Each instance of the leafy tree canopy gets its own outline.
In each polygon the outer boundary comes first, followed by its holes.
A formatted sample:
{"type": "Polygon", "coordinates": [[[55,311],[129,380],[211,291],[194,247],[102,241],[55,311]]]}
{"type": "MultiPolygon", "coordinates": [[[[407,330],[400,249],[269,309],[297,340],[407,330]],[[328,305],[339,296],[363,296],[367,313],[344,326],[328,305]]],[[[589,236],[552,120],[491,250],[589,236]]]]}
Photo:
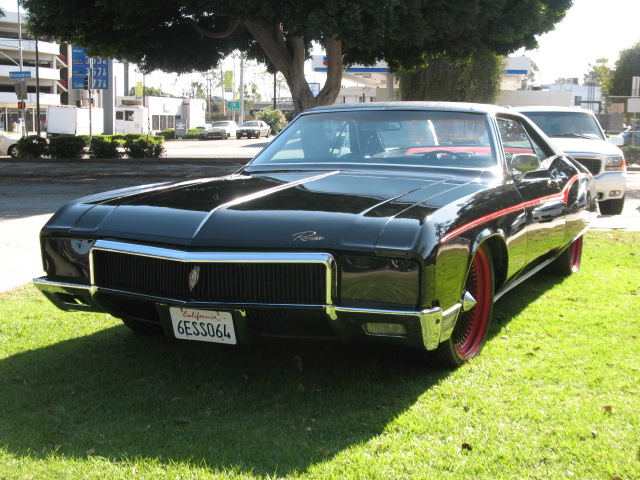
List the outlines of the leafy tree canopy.
{"type": "Polygon", "coordinates": [[[607,95],[611,89],[611,84],[613,72],[607,65],[609,59],[605,58],[600,58],[596,60],[595,65],[589,64],[589,70],[584,76],[584,85],[593,85],[601,87],[603,95],[607,95]]]}
{"type": "MultiPolygon", "coordinates": [[[[141,93],[145,96],[170,96],[161,90],[154,87],[150,87],[144,86],[141,93]]],[[[130,96],[135,96],[139,93],[136,86],[130,88],[129,93],[130,96]]]]}
{"type": "Polygon", "coordinates": [[[444,54],[428,60],[422,68],[400,73],[400,89],[403,100],[461,101],[467,102],[494,103],[499,96],[502,77],[505,61],[504,57],[493,54],[474,54],[468,59],[450,59],[444,54]]]}
{"type": "Polygon", "coordinates": [[[622,51],[615,65],[615,70],[612,75],[611,82],[611,95],[627,96],[631,95],[633,76],[640,76],[640,42],[633,47],[622,51]]]}
{"type": "Polygon", "coordinates": [[[423,58],[446,52],[449,57],[467,56],[479,50],[505,55],[521,47],[536,48],[535,35],[550,31],[572,4],[571,0],[365,0],[328,0],[320,2],[293,0],[244,0],[240,2],[225,0],[182,0],[169,2],[153,0],[98,0],[90,2],[83,0],[21,0],[27,10],[31,32],[43,39],[53,39],[87,47],[92,54],[135,62],[148,72],[157,69],[176,72],[205,71],[236,50],[242,50],[248,57],[265,63],[285,76],[298,111],[314,106],[333,103],[339,92],[343,66],[354,63],[370,64],[383,59],[393,68],[409,68],[424,63],[423,58]],[[327,82],[318,97],[314,98],[304,77],[304,62],[314,41],[323,45],[327,56],[327,82]]]}

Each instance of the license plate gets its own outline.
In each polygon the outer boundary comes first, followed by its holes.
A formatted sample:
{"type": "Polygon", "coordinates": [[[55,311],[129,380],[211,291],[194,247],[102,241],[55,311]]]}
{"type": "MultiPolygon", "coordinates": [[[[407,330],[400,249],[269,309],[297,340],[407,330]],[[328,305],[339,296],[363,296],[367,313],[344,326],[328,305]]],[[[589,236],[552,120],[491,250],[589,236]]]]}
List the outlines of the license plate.
{"type": "Polygon", "coordinates": [[[231,344],[237,344],[231,312],[227,312],[171,307],[170,312],[175,338],[182,339],[209,342],[231,344]]]}

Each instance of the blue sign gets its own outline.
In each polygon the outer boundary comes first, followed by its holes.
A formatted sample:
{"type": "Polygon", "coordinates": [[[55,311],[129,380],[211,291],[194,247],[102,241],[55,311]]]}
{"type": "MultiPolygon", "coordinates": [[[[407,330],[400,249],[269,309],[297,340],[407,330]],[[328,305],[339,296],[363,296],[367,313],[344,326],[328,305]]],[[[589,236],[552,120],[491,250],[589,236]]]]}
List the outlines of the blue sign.
{"type": "Polygon", "coordinates": [[[73,46],[72,49],[72,89],[84,89],[84,85],[85,77],[90,77],[93,81],[89,88],[94,89],[109,89],[109,63],[107,58],[96,57],[92,58],[86,56],[86,50],[82,47],[73,46]]]}
{"type": "Polygon", "coordinates": [[[29,71],[16,71],[12,72],[9,72],[9,78],[12,79],[30,79],[31,77],[31,72],[29,71]]]}

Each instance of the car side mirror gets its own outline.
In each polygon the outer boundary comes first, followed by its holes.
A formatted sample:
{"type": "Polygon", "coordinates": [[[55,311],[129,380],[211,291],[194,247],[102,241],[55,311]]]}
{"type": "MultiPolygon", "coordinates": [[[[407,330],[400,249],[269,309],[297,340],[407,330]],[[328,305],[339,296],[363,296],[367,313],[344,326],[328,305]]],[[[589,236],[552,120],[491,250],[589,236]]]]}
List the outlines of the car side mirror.
{"type": "Polygon", "coordinates": [[[526,173],[537,170],[540,166],[540,161],[536,155],[526,153],[528,154],[514,154],[511,161],[512,168],[521,173],[526,173]]]}
{"type": "Polygon", "coordinates": [[[624,146],[624,137],[623,137],[620,135],[613,135],[608,138],[608,139],[611,143],[617,146],[624,146]]]}

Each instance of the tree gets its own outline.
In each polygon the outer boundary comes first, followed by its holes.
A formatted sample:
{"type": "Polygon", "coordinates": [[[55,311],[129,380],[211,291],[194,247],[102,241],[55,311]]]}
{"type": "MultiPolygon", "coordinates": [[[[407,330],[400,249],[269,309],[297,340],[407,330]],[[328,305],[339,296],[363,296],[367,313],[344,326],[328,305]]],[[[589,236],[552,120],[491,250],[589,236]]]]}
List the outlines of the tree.
{"type": "Polygon", "coordinates": [[[532,89],[535,84],[537,77],[539,73],[539,68],[536,63],[532,60],[530,70],[527,74],[522,82],[522,90],[528,90],[532,89]]]}
{"type": "MultiPolygon", "coordinates": [[[[168,94],[157,88],[144,86],[143,89],[143,96],[169,96],[168,94]]],[[[137,86],[136,88],[135,86],[130,88],[129,93],[130,96],[136,96],[137,94],[137,86]]]]}
{"type": "Polygon", "coordinates": [[[276,134],[282,130],[287,123],[285,116],[280,110],[269,109],[265,109],[260,111],[255,114],[255,118],[263,121],[269,125],[273,134],[276,134]]]}
{"type": "Polygon", "coordinates": [[[631,95],[632,85],[632,80],[634,76],[640,76],[640,42],[633,47],[624,50],[620,52],[620,56],[615,65],[615,70],[612,76],[611,83],[611,95],[627,96],[631,95]]]}
{"type": "Polygon", "coordinates": [[[572,4],[572,0],[460,0],[453,2],[442,0],[329,0],[321,2],[303,2],[299,0],[246,0],[239,2],[224,0],[182,0],[173,2],[114,0],[95,2],[83,0],[21,0],[28,11],[29,29],[40,38],[56,40],[87,47],[90,54],[134,62],[147,71],[160,70],[182,72],[205,71],[236,50],[241,50],[249,58],[257,60],[284,74],[297,111],[334,102],[340,90],[343,66],[355,63],[372,64],[384,58],[392,69],[413,67],[423,63],[423,56],[431,57],[445,51],[451,58],[467,56],[479,49],[505,55],[521,47],[531,49],[538,46],[534,36],[551,30],[572,4]],[[327,56],[327,81],[318,96],[314,97],[305,78],[304,65],[314,41],[322,44],[327,56]]]}
{"type": "Polygon", "coordinates": [[[494,103],[499,97],[504,62],[504,58],[490,53],[472,55],[469,59],[452,59],[443,54],[428,60],[424,66],[409,72],[403,72],[399,75],[401,95],[403,100],[464,101],[469,102],[494,103]]]}
{"type": "Polygon", "coordinates": [[[601,58],[596,60],[596,65],[589,64],[589,71],[584,76],[584,85],[593,86],[600,86],[602,90],[602,95],[607,95],[611,90],[611,85],[613,74],[612,69],[607,65],[609,60],[606,58],[601,58]]]}

